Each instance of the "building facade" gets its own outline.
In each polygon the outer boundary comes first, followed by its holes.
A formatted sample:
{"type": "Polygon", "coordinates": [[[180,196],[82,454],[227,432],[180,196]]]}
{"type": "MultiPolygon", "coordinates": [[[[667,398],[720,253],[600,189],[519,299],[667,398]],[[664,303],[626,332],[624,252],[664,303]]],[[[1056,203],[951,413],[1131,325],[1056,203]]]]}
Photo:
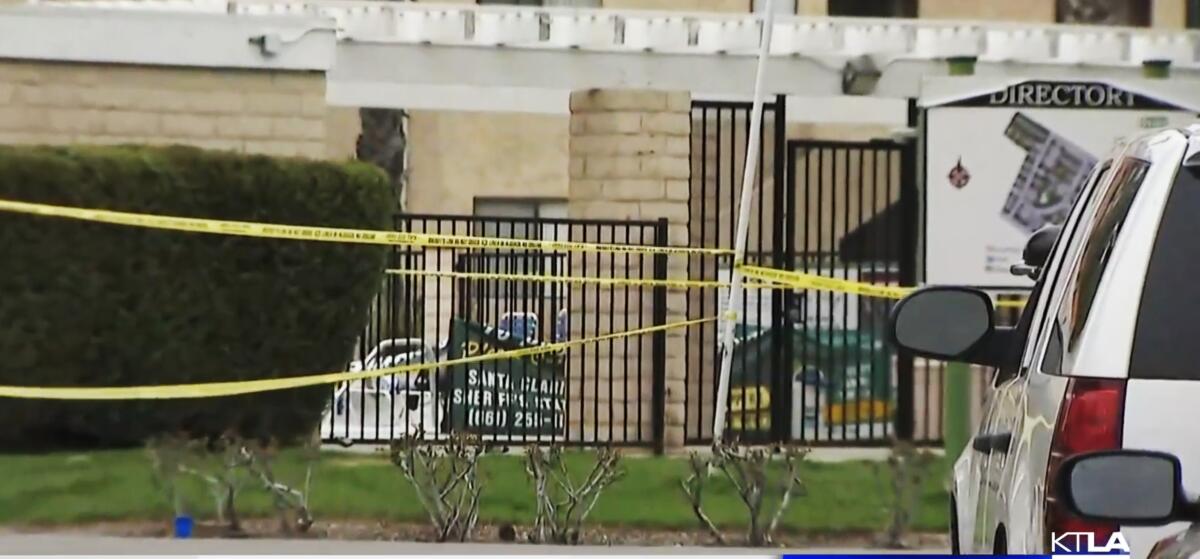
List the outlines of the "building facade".
{"type": "MultiPolygon", "coordinates": [[[[410,152],[406,196],[408,211],[461,213],[488,212],[497,199],[511,199],[509,210],[536,216],[538,206],[565,201],[568,182],[566,165],[569,116],[565,93],[549,98],[534,112],[445,111],[420,108],[408,111],[408,128],[410,152]]],[[[776,10],[805,16],[904,17],[932,20],[975,20],[1046,25],[1058,23],[1138,26],[1164,30],[1184,30],[1200,10],[1197,0],[1015,0],[1000,2],[989,0],[775,0],[776,10]]],[[[787,134],[789,138],[863,140],[885,136],[904,124],[902,104],[892,103],[888,119],[870,122],[870,113],[880,113],[881,102],[853,102],[812,99],[813,109],[804,112],[803,103],[792,103],[787,134]]],[[[659,10],[677,12],[750,13],[760,4],[760,0],[450,0],[458,4],[597,7],[618,10],[659,10]]],[[[692,91],[693,96],[705,98],[705,91],[692,91]]]]}

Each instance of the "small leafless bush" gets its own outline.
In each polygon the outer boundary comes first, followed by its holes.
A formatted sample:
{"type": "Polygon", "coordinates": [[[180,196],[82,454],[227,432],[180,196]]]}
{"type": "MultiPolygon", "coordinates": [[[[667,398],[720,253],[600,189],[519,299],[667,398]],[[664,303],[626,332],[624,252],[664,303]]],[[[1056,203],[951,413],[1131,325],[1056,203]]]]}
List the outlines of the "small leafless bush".
{"type": "Polygon", "coordinates": [[[319,453],[319,447],[315,444],[308,444],[303,448],[305,467],[303,487],[300,491],[280,482],[273,470],[272,463],[278,452],[278,447],[272,444],[262,445],[255,442],[242,445],[240,451],[246,467],[251,476],[257,480],[257,485],[269,493],[272,498],[272,502],[280,521],[281,530],[286,533],[291,533],[294,527],[301,532],[307,532],[314,522],[308,504],[313,469],[319,453]]]}
{"type": "Polygon", "coordinates": [[[186,498],[180,484],[180,476],[184,465],[193,451],[191,447],[194,442],[183,436],[173,434],[156,437],[147,441],[147,453],[151,462],[154,484],[170,503],[176,517],[190,513],[186,498]]]}
{"type": "Polygon", "coordinates": [[[478,470],[478,460],[484,448],[463,436],[454,436],[444,444],[424,442],[419,435],[394,441],[391,448],[391,458],[411,484],[437,533],[437,541],[467,541],[472,535],[477,523],[480,497],[482,486],[478,470]]]}
{"type": "Polygon", "coordinates": [[[879,543],[887,548],[902,549],[908,547],[906,536],[910,533],[914,517],[918,509],[922,488],[930,473],[936,457],[932,452],[919,449],[910,442],[893,441],[891,451],[886,461],[887,474],[884,473],[882,465],[876,463],[876,480],[883,486],[885,477],[888,482],[887,487],[881,487],[881,493],[888,496],[887,510],[888,523],[879,543]]]}
{"type": "Polygon", "coordinates": [[[290,533],[294,527],[304,533],[314,523],[307,502],[313,469],[319,449],[314,443],[306,446],[304,452],[306,468],[303,490],[295,489],[279,481],[273,471],[272,463],[279,450],[274,443],[243,439],[233,435],[204,439],[195,439],[180,435],[168,435],[151,439],[147,444],[156,483],[171,503],[177,515],[186,514],[188,507],[179,483],[182,476],[192,476],[204,482],[214,503],[218,520],[234,533],[242,531],[240,518],[236,508],[237,496],[245,489],[258,487],[271,494],[284,531],[290,533]]]}
{"type": "Polygon", "coordinates": [[[537,511],[533,528],[529,535],[530,540],[537,543],[577,544],[581,541],[584,523],[605,489],[623,476],[625,472],[620,466],[621,454],[611,447],[602,447],[595,452],[596,460],[583,480],[574,479],[564,458],[562,448],[556,445],[545,448],[533,446],[526,451],[526,470],[534,486],[537,511]]]}
{"type": "Polygon", "coordinates": [[[682,489],[690,504],[693,512],[701,523],[720,545],[726,545],[726,540],[719,530],[703,510],[703,493],[712,461],[703,457],[699,453],[693,452],[689,457],[689,463],[691,470],[691,474],[681,482],[682,489]]]}
{"type": "Polygon", "coordinates": [[[716,469],[732,485],[747,511],[748,522],[746,542],[754,546],[769,545],[781,519],[790,505],[793,497],[804,495],[804,486],[799,476],[799,469],[808,453],[806,449],[791,447],[785,448],[776,456],[767,448],[742,448],[735,441],[715,444],[708,459],[694,452],[690,458],[691,474],[681,482],[683,491],[699,521],[721,545],[727,542],[703,509],[703,493],[711,471],[716,469]],[[775,508],[768,516],[764,516],[772,502],[775,508]],[[781,468],[772,468],[772,462],[780,462],[781,468]]]}

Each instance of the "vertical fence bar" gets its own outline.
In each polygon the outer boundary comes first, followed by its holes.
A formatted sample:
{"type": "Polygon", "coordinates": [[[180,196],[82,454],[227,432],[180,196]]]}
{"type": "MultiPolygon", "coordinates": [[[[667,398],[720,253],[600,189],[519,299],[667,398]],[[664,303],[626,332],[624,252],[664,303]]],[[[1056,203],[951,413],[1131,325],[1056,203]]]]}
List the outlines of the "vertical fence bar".
{"type": "MultiPolygon", "coordinates": [[[[793,432],[792,425],[796,422],[793,383],[795,372],[795,327],[796,295],[794,289],[781,290],[783,301],[781,308],[781,366],[778,370],[784,373],[778,378],[776,396],[772,401],[779,400],[782,404],[775,404],[777,412],[773,419],[777,424],[775,431],[776,440],[790,441],[797,437],[802,436],[802,432],[793,432]]],[[[783,196],[777,197],[776,204],[783,207],[783,248],[781,266],[788,270],[795,270],[796,238],[797,234],[796,227],[799,217],[796,212],[797,166],[797,151],[786,140],[783,127],[785,110],[781,104],[776,116],[776,157],[776,177],[783,177],[783,189],[777,188],[777,193],[784,192],[783,196]],[[786,176],[779,171],[786,164],[786,176]],[[786,152],[786,163],[782,156],[786,152]]],[[[801,406],[801,422],[803,419],[803,407],[801,406]]]]}
{"type": "MultiPolygon", "coordinates": [[[[790,289],[772,290],[771,309],[774,337],[771,349],[771,365],[772,377],[769,381],[771,398],[770,415],[770,439],[780,443],[788,439],[787,429],[790,425],[790,389],[791,365],[788,348],[791,344],[791,326],[788,311],[790,289]]],[[[792,236],[790,219],[792,215],[786,201],[792,194],[790,179],[794,171],[794,163],[784,144],[785,114],[785,97],[781,95],[777,97],[774,105],[772,174],[773,178],[772,216],[772,266],[783,269],[791,269],[788,238],[792,236]]],[[[765,204],[765,194],[759,204],[765,204]]]]}
{"type": "MultiPolygon", "coordinates": [[[[654,448],[656,453],[663,454],[665,450],[665,416],[666,412],[665,397],[666,371],[666,331],[660,330],[652,333],[653,387],[653,428],[654,448]]],[[[653,326],[666,325],[667,305],[667,288],[663,285],[656,285],[653,289],[653,326]]],[[[660,217],[655,228],[655,246],[665,247],[668,243],[668,220],[660,217]]],[[[668,263],[666,254],[660,253],[654,255],[654,279],[666,280],[668,263]]]]}
{"type": "MultiPolygon", "coordinates": [[[[642,352],[645,347],[644,340],[639,338],[637,342],[638,353],[637,368],[638,403],[637,412],[637,441],[642,442],[649,442],[653,443],[658,440],[656,433],[651,433],[652,441],[646,441],[643,428],[644,422],[643,411],[645,407],[644,378],[644,367],[645,357],[642,352]]],[[[645,327],[645,287],[639,285],[637,289],[638,297],[638,306],[641,310],[638,314],[638,329],[645,327]]],[[[660,408],[655,406],[656,390],[652,385],[650,397],[652,421],[660,416],[660,408]]],[[[638,254],[639,271],[644,278],[646,272],[646,254],[638,254]]],[[[639,234],[639,243],[645,245],[648,227],[644,226],[638,228],[639,234]]],[[[685,420],[684,428],[686,432],[687,424],[685,420]]],[[[659,446],[655,444],[656,451],[659,446]]]]}
{"type": "MultiPolygon", "coordinates": [[[[884,254],[883,246],[887,241],[887,228],[877,225],[870,233],[870,238],[864,238],[864,250],[869,256],[869,273],[872,282],[879,282],[881,277],[889,273],[885,260],[881,271],[879,266],[884,254]]],[[[881,214],[887,210],[880,210],[879,188],[883,167],[880,156],[881,152],[885,158],[888,152],[877,147],[870,147],[871,161],[871,181],[869,189],[865,195],[869,195],[872,219],[878,222],[882,220],[881,214]]],[[[882,347],[887,368],[884,386],[876,387],[872,384],[872,399],[885,400],[885,420],[887,410],[891,405],[892,392],[891,387],[892,382],[890,349],[886,345],[882,347]]],[[[883,423],[880,434],[875,432],[875,422],[871,422],[870,439],[886,438],[887,432],[886,423],[883,423]]],[[[874,299],[871,303],[873,309],[883,309],[887,303],[874,299]]]]}
{"type": "MultiPolygon", "coordinates": [[[[834,305],[840,307],[842,320],[840,331],[841,344],[839,365],[842,373],[841,402],[841,441],[849,440],[848,429],[851,415],[850,410],[849,377],[851,370],[849,366],[849,334],[847,326],[847,311],[852,295],[843,293],[840,301],[831,293],[831,305],[830,330],[836,330],[838,313],[834,305]]],[[[851,230],[850,219],[850,199],[849,194],[851,149],[842,148],[838,150],[842,155],[842,179],[839,183],[835,177],[832,187],[836,190],[832,197],[836,200],[839,193],[843,198],[841,239],[845,239],[847,233],[851,230]]],[[[849,280],[849,266],[843,257],[839,259],[838,232],[830,238],[831,270],[841,259],[842,279],[849,280]]],[[[834,228],[836,232],[837,212],[835,205],[834,228]]],[[[830,274],[836,277],[836,271],[830,274]]]]}
{"type": "MultiPolygon", "coordinates": [[[[869,375],[867,381],[867,394],[863,393],[863,363],[864,353],[862,333],[868,329],[862,315],[863,309],[873,301],[865,297],[855,296],[854,316],[856,333],[855,340],[855,373],[857,381],[854,395],[856,416],[855,431],[855,441],[861,441],[863,437],[864,416],[868,431],[872,430],[875,420],[874,381],[869,375]],[[862,403],[866,401],[866,410],[864,414],[862,403]]],[[[864,194],[866,149],[859,147],[851,152],[857,155],[857,178],[854,185],[847,184],[847,197],[856,189],[858,210],[855,222],[858,232],[866,223],[864,194]]],[[[866,279],[864,272],[864,253],[854,246],[853,255],[855,277],[856,281],[875,281],[874,278],[866,279]]],[[[874,344],[865,352],[869,363],[874,363],[876,355],[874,344]]],[[[843,313],[849,315],[849,295],[843,313]]],[[[849,329],[849,316],[844,320],[844,328],[849,329]]],[[[868,366],[866,373],[870,374],[874,371],[868,366]]],[[[871,327],[870,331],[873,335],[877,332],[871,327]]],[[[851,259],[844,259],[849,263],[851,259]]]]}
{"type": "MultiPolygon", "coordinates": [[[[908,171],[914,168],[914,150],[912,144],[905,144],[899,148],[900,181],[899,206],[901,218],[901,240],[898,258],[899,270],[899,281],[901,285],[914,285],[916,281],[916,227],[917,219],[915,199],[917,195],[915,180],[908,171]]],[[[898,407],[896,433],[898,440],[913,441],[915,420],[914,373],[914,356],[904,350],[898,349],[898,386],[897,401],[898,407]]]]}
{"type": "MultiPolygon", "coordinates": [[[[801,349],[801,359],[803,363],[802,380],[804,387],[802,391],[802,415],[800,437],[809,443],[808,426],[809,383],[814,382],[809,376],[811,355],[809,351],[809,339],[810,329],[808,317],[808,310],[810,303],[815,303],[812,299],[813,290],[804,290],[799,312],[802,326],[801,349]]],[[[804,184],[804,209],[800,213],[804,222],[803,235],[803,252],[801,256],[804,273],[810,273],[810,234],[812,230],[809,226],[811,211],[811,187],[819,181],[820,171],[820,150],[816,151],[817,159],[813,161],[814,149],[804,148],[805,172],[807,179],[804,184]]],[[[819,418],[819,384],[813,392],[814,398],[813,406],[817,411],[813,419],[819,418]]],[[[813,425],[813,433],[817,433],[817,425],[813,425]]]]}
{"type": "MultiPolygon", "coordinates": [[[[600,412],[599,403],[601,391],[600,387],[601,365],[601,351],[600,343],[596,343],[593,358],[592,425],[592,441],[600,441],[600,412]]],[[[600,336],[602,331],[601,317],[599,313],[601,309],[601,290],[598,284],[594,290],[594,305],[593,310],[595,327],[591,336],[600,336]]],[[[602,277],[602,268],[603,253],[595,253],[596,277],[602,277]]],[[[599,241],[601,233],[600,225],[595,225],[595,239],[599,241]]],[[[586,227],[585,228],[585,238],[587,238],[586,227]]]]}
{"type": "MultiPolygon", "coordinates": [[[[622,341],[623,347],[623,358],[622,391],[623,397],[622,406],[623,410],[622,421],[623,425],[622,432],[622,442],[627,442],[630,436],[628,426],[631,415],[629,410],[630,396],[629,392],[630,372],[629,364],[630,350],[630,341],[637,343],[639,348],[641,343],[640,339],[631,340],[630,337],[623,337],[622,341]]],[[[630,298],[630,285],[623,287],[624,312],[624,331],[632,330],[628,309],[632,308],[630,298]]],[[[624,258],[625,278],[631,277],[630,253],[625,253],[624,258]]],[[[632,226],[625,226],[624,241],[626,245],[630,244],[632,226]]],[[[641,405],[641,393],[639,385],[638,395],[638,405],[641,405]]],[[[639,276],[644,277],[644,270],[639,268],[639,276]]],[[[638,306],[638,315],[645,310],[638,306]]],[[[614,231],[614,242],[616,237],[614,231]]]]}

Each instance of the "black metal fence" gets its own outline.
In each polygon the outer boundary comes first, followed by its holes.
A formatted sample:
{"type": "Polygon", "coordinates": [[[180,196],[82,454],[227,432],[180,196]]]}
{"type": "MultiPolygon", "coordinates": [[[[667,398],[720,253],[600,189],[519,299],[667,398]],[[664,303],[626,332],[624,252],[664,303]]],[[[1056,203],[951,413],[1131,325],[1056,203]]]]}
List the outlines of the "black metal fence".
{"type": "MultiPolygon", "coordinates": [[[[941,433],[918,421],[917,392],[926,397],[922,417],[934,404],[932,384],[924,375],[919,383],[912,358],[896,351],[885,339],[885,323],[893,301],[850,294],[806,290],[793,293],[789,306],[798,309],[784,325],[781,340],[797,364],[790,401],[794,426],[789,438],[811,444],[878,444],[894,438],[934,443],[941,433]]],[[[916,200],[911,146],[890,141],[846,142],[795,140],[788,142],[789,191],[786,202],[788,216],[790,269],[840,279],[887,285],[911,285],[915,282],[916,200]]]]}
{"type": "MultiPolygon", "coordinates": [[[[750,284],[735,326],[736,344],[728,396],[726,432],[745,442],[793,441],[809,445],[882,445],[895,438],[933,445],[942,441],[943,364],[900,353],[885,340],[885,320],[895,301],[815,290],[768,289],[750,284]]],[[[483,352],[575,340],[666,324],[667,288],[548,280],[544,278],[667,279],[667,256],[658,255],[463,248],[396,248],[389,254],[388,273],[350,368],[378,369],[401,364],[443,362],[483,352]]],[[[467,432],[501,444],[544,443],[664,446],[666,406],[666,333],[585,343],[535,363],[503,359],[488,365],[438,367],[344,384],[335,389],[322,429],[324,440],[341,442],[383,442],[406,435],[440,440],[454,432],[467,432]]],[[[906,286],[916,284],[919,208],[914,145],[894,141],[842,142],[786,139],[785,100],[781,95],[765,105],[746,263],[862,282],[906,286]]],[[[689,246],[732,248],[752,109],[749,103],[695,101],[692,110],[689,246]]],[[[398,231],[659,246],[667,245],[667,222],[424,215],[398,216],[398,231]]],[[[719,323],[704,323],[685,329],[683,408],[683,441],[689,445],[712,441],[720,360],[719,323]]],[[[687,319],[720,316],[727,290],[692,289],[685,298],[687,319]]],[[[728,280],[732,258],[693,254],[686,260],[690,280],[728,280]]]]}
{"type": "MultiPolygon", "coordinates": [[[[942,442],[945,363],[906,355],[887,342],[885,327],[893,300],[814,290],[780,290],[748,289],[735,330],[736,336],[726,432],[743,440],[762,442],[792,441],[810,445],[883,445],[896,438],[931,445],[942,442]]],[[[916,284],[921,202],[916,181],[915,144],[886,139],[861,142],[786,140],[785,100],[781,96],[764,106],[763,151],[759,162],[746,263],[866,283],[909,286],[916,284]]],[[[694,101],[692,111],[691,245],[732,249],[751,105],[742,102],[694,101]]],[[[690,445],[711,442],[720,355],[716,325],[689,330],[685,439],[690,445]]],[[[728,277],[729,259],[693,257],[688,270],[692,278],[721,279],[728,277]]],[[[725,303],[719,293],[700,293],[689,297],[689,318],[721,312],[725,303]]],[[[972,410],[981,414],[989,376],[976,374],[972,410]]],[[[999,313],[1001,323],[1015,323],[1020,310],[1009,308],[999,313]]]]}
{"type": "MultiPolygon", "coordinates": [[[[666,279],[665,257],[653,255],[500,249],[393,247],[388,258],[388,270],[350,366],[351,370],[372,370],[407,364],[439,362],[494,351],[588,338],[665,323],[665,288],[636,285],[599,285],[545,280],[584,276],[625,279],[666,279]]],[[[623,445],[662,446],[663,430],[661,408],[665,366],[664,336],[660,333],[584,344],[536,359],[512,359],[434,368],[346,383],[335,387],[321,430],[324,441],[343,443],[382,443],[410,435],[438,441],[453,433],[469,433],[500,444],[544,443],[581,444],[601,442],[623,445]]],[[[418,233],[503,236],[531,239],[666,246],[667,221],[626,221],[405,214],[396,218],[396,230],[418,233]]]]}
{"type": "MultiPolygon", "coordinates": [[[[750,135],[751,104],[742,102],[694,101],[691,109],[692,124],[689,232],[691,247],[731,248],[734,242],[746,148],[750,135]]],[[[728,398],[728,431],[745,441],[777,440],[786,434],[787,418],[775,401],[784,384],[778,374],[787,358],[781,345],[771,342],[776,333],[771,327],[783,320],[785,292],[756,290],[747,291],[736,332],[738,340],[728,398]]],[[[784,138],[785,97],[779,96],[765,104],[760,140],[763,148],[756,166],[755,187],[758,193],[750,210],[747,263],[780,268],[785,248],[782,207],[779,202],[785,175],[784,138]]],[[[688,444],[701,444],[711,441],[720,363],[720,324],[712,323],[690,327],[685,334],[684,440],[688,444]]],[[[689,319],[717,316],[724,312],[726,291],[709,289],[689,291],[686,312],[689,319]]],[[[728,280],[731,274],[732,258],[713,256],[691,256],[687,265],[690,279],[728,280]]]]}
{"type": "MultiPolygon", "coordinates": [[[[811,445],[876,445],[897,438],[932,444],[941,440],[941,367],[900,354],[886,342],[883,326],[893,301],[824,291],[751,289],[747,292],[736,328],[737,339],[729,394],[727,431],[743,440],[802,442],[811,445]]],[[[913,146],[893,141],[845,142],[786,140],[785,100],[781,96],[764,107],[763,143],[746,263],[878,284],[912,285],[916,279],[918,204],[913,146]]],[[[693,246],[731,248],[751,109],[750,103],[694,101],[693,110],[691,229],[693,246]]],[[[719,358],[716,328],[689,331],[688,398],[685,439],[694,445],[711,441],[719,358]]],[[[692,278],[727,275],[729,261],[694,258],[690,270],[692,278]]],[[[690,297],[689,316],[703,316],[724,304],[717,293],[690,297]]]]}

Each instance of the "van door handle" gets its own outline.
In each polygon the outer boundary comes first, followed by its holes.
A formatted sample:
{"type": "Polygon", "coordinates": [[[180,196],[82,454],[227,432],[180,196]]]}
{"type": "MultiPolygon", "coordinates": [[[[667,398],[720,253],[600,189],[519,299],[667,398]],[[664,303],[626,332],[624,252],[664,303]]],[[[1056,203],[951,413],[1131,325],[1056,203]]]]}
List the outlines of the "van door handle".
{"type": "Polygon", "coordinates": [[[995,452],[1007,453],[1009,447],[1011,442],[1012,433],[999,433],[1001,434],[981,435],[975,437],[972,442],[972,448],[976,451],[988,454],[995,452]]]}

